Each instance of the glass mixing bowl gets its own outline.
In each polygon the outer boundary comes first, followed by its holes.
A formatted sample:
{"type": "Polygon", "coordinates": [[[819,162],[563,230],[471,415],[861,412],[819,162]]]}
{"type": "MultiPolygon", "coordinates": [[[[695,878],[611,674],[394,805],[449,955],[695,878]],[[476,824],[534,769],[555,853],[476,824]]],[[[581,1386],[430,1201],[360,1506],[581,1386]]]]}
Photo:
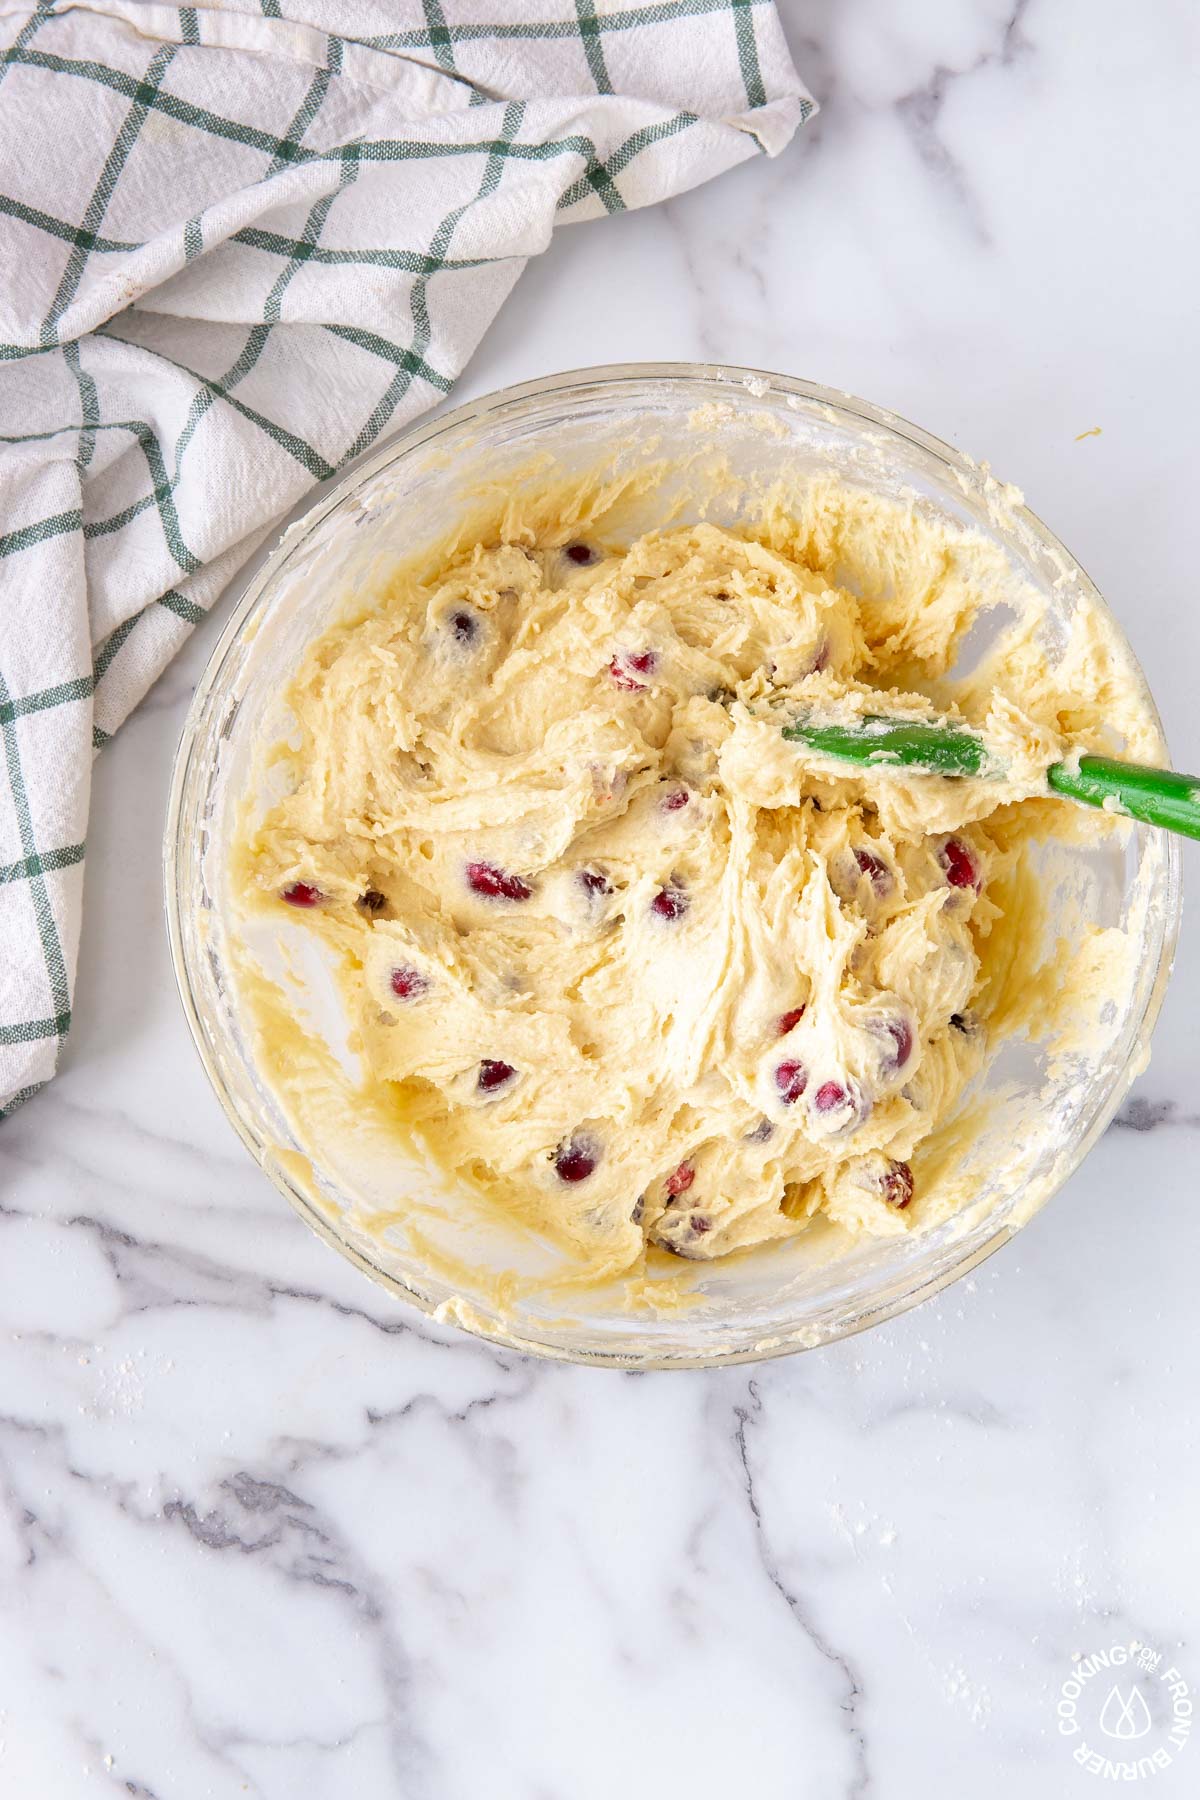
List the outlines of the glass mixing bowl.
{"type": "MultiPolygon", "coordinates": [[[[1139,826],[1077,855],[1091,919],[1135,934],[1127,993],[1111,996],[1109,1042],[1095,1060],[1050,1064],[1034,1044],[997,1058],[982,1091],[995,1100],[991,1121],[971,1153],[972,1198],[955,1216],[924,1230],[855,1244],[818,1231],[710,1263],[689,1263],[679,1276],[689,1302],[677,1312],[632,1308],[619,1288],[550,1296],[543,1286],[501,1308],[495,1281],[506,1269],[546,1277],[559,1254],[521,1228],[478,1216],[418,1160],[398,1160],[395,1145],[345,1144],[329,1116],[308,1120],[301,1144],[278,1095],[259,1069],[226,924],[226,859],[235,809],[251,778],[252,752],[304,647],[327,623],[334,596],[370,584],[397,554],[441,538],[482,480],[503,482],[544,452],[563,470],[686,456],[703,433],[739,475],[832,471],[848,483],[907,498],[941,518],[1000,544],[1013,574],[1048,599],[1051,627],[1076,605],[1105,606],[1086,574],[1037,519],[1018,505],[997,506],[997,488],[985,469],[902,419],[845,394],[777,375],[709,365],[646,365],[578,371],[509,389],[447,413],[371,458],[288,532],[247,590],[214,651],[185,723],[173,777],[165,844],[167,914],[176,975],[191,1032],[226,1114],[263,1169],[316,1232],[400,1298],[496,1341],[545,1356],[624,1368],[713,1365],[785,1353],[845,1336],[901,1312],[970,1270],[1008,1238],[1077,1169],[1141,1067],[1168,976],[1181,903],[1177,845],[1167,836],[1139,826]],[[385,1231],[366,1227],[383,1210],[394,1220],[385,1231]],[[406,1209],[423,1220],[420,1232],[406,1228],[406,1209]],[[447,1274],[450,1254],[468,1271],[447,1274]]],[[[709,518],[735,518],[737,505],[706,494],[709,518]]],[[[696,516],[685,479],[672,497],[696,516]]],[[[1129,678],[1145,683],[1130,651],[1129,678]]]]}

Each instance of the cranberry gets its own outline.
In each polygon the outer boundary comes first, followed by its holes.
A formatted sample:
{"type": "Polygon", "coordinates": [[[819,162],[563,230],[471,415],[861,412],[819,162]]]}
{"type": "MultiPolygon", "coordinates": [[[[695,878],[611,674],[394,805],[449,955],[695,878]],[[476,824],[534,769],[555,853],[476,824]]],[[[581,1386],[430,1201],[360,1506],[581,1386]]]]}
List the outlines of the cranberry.
{"type": "Polygon", "coordinates": [[[814,1097],[814,1106],[818,1112],[825,1113],[837,1110],[849,1104],[850,1098],[846,1088],[833,1080],[823,1084],[817,1091],[814,1097]]]}
{"type": "Polygon", "coordinates": [[[745,1134],[744,1142],[761,1143],[769,1140],[774,1132],[774,1126],[771,1120],[764,1116],[757,1125],[745,1134]]]}
{"type": "Polygon", "coordinates": [[[577,877],[580,884],[589,895],[600,896],[608,895],[613,891],[612,886],[607,877],[602,872],[589,869],[581,869],[577,877]]]}
{"type": "Polygon", "coordinates": [[[973,887],[977,892],[981,885],[981,877],[975,860],[965,845],[957,838],[949,838],[942,849],[939,858],[950,886],[957,888],[973,887]]]}
{"type": "Polygon", "coordinates": [[[688,805],[690,796],[687,790],[682,788],[672,790],[664,796],[660,804],[663,810],[667,812],[673,812],[683,809],[688,805]]]}
{"type": "Polygon", "coordinates": [[[778,1036],[783,1036],[790,1032],[802,1018],[806,1011],[806,1006],[802,1005],[781,1014],[778,1018],[776,1028],[778,1036]]]}
{"type": "Polygon", "coordinates": [[[501,1060],[483,1059],[480,1064],[477,1084],[479,1091],[486,1093],[494,1092],[514,1078],[516,1071],[513,1066],[501,1060]]]}
{"type": "Polygon", "coordinates": [[[883,859],[873,852],[864,848],[858,848],[855,852],[855,858],[859,871],[868,877],[875,894],[882,899],[890,892],[893,885],[893,878],[891,870],[883,859]]]}
{"type": "Polygon", "coordinates": [[[673,1197],[680,1195],[690,1189],[695,1179],[695,1168],[686,1161],[682,1161],[672,1174],[666,1178],[664,1185],[667,1194],[673,1197]]]}
{"type": "Polygon", "coordinates": [[[598,559],[598,553],[587,544],[577,541],[565,546],[565,555],[574,563],[581,566],[586,566],[598,559]]]}
{"type": "Polygon", "coordinates": [[[817,674],[824,672],[829,665],[831,651],[828,638],[823,637],[816,651],[808,673],[817,674]]]}
{"type": "Polygon", "coordinates": [[[912,1053],[914,1040],[912,1030],[907,1020],[899,1017],[888,1022],[885,1027],[885,1033],[894,1041],[894,1051],[888,1059],[889,1066],[895,1070],[901,1069],[908,1061],[912,1053]]]}
{"type": "Polygon", "coordinates": [[[653,675],[658,659],[655,651],[647,650],[640,652],[619,651],[612,659],[609,666],[609,672],[616,686],[629,691],[642,691],[648,684],[639,677],[653,675]]]}
{"type": "Polygon", "coordinates": [[[468,883],[475,892],[489,898],[503,898],[516,901],[528,900],[532,893],[531,887],[519,876],[488,862],[472,862],[467,865],[466,874],[468,883]]]}
{"type": "Polygon", "coordinates": [[[651,910],[662,919],[673,921],[679,919],[687,910],[689,903],[688,896],[678,887],[670,885],[660,890],[651,901],[651,910]]]}
{"type": "Polygon", "coordinates": [[[378,890],[369,889],[359,896],[357,904],[363,911],[374,914],[384,908],[387,903],[386,896],[378,890]]]}
{"type": "Polygon", "coordinates": [[[410,966],[393,968],[390,978],[391,991],[397,998],[405,1000],[417,998],[428,990],[429,984],[428,978],[419,970],[410,966]]]}
{"type": "Polygon", "coordinates": [[[326,896],[317,886],[303,882],[295,882],[290,884],[281,891],[281,899],[294,906],[307,908],[317,906],[325,900],[326,896]]]}
{"type": "Polygon", "coordinates": [[[882,1180],[882,1191],[885,1202],[899,1210],[905,1208],[913,1198],[914,1184],[911,1168],[907,1162],[891,1160],[882,1180]]]}
{"type": "Polygon", "coordinates": [[[465,610],[458,610],[449,616],[449,625],[456,642],[463,644],[470,644],[478,634],[479,622],[474,614],[465,610]]]}
{"type": "Polygon", "coordinates": [[[776,1088],[784,1104],[790,1105],[795,1103],[805,1091],[808,1079],[806,1069],[799,1061],[786,1061],[779,1064],[774,1071],[774,1080],[776,1088]]]}
{"type": "Polygon", "coordinates": [[[592,1140],[579,1134],[564,1142],[556,1150],[554,1160],[557,1173],[560,1179],[569,1183],[577,1183],[584,1180],[592,1174],[599,1159],[599,1151],[592,1140]]]}
{"type": "Polygon", "coordinates": [[[656,1235],[653,1240],[659,1249],[665,1249],[673,1256],[685,1256],[693,1259],[697,1252],[687,1247],[712,1228],[712,1220],[703,1218],[703,1213],[688,1213],[684,1226],[684,1233],[672,1238],[656,1235]]]}

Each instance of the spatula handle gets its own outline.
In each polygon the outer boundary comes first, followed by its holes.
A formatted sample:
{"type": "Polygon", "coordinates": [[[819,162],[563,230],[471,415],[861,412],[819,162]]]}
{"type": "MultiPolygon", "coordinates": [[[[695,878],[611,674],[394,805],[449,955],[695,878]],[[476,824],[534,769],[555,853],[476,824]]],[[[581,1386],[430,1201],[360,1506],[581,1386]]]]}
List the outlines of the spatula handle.
{"type": "Polygon", "coordinates": [[[1082,755],[1077,768],[1064,762],[1052,765],[1047,770],[1048,785],[1056,793],[1100,808],[1111,799],[1120,811],[1137,820],[1200,840],[1200,781],[1171,770],[1147,767],[1092,755],[1082,755]]]}

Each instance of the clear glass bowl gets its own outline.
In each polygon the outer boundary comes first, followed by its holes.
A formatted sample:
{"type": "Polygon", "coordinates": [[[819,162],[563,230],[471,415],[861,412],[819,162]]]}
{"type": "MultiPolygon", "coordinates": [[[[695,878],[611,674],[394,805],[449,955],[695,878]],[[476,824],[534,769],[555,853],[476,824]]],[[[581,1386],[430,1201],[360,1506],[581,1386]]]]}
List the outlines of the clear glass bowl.
{"type": "MultiPolygon", "coordinates": [[[[996,1094],[995,1118],[979,1147],[974,1199],[955,1216],[923,1231],[838,1249],[801,1237],[682,1272],[690,1303],[676,1314],[628,1309],[618,1290],[580,1293],[574,1301],[536,1293],[502,1311],[494,1300],[494,1276],[507,1268],[545,1271],[548,1252],[518,1228],[455,1214],[454,1192],[440,1194],[446,1227],[479,1277],[448,1279],[436,1254],[398,1225],[381,1237],[363,1229],[364,1207],[439,1204],[421,1165],[349,1157],[333,1143],[306,1157],[255,1058],[225,931],[225,860],[234,808],[249,778],[252,748],[305,644],[326,625],[332,591],[369,583],[397,552],[440,538],[483,477],[499,481],[543,451],[567,469],[688,453],[702,428],[739,474],[762,475],[777,467],[827,472],[877,492],[915,494],[925,509],[1001,544],[1014,575],[1036,587],[1059,618],[1078,602],[1104,608],[1093,583],[1029,511],[996,507],[996,486],[981,467],[907,422],[850,396],[781,375],[706,365],[641,365],[570,372],[501,392],[443,415],[367,461],[288,533],[251,584],[218,643],[188,713],[174,771],[165,841],[167,915],[176,974],[192,1035],[226,1113],[252,1154],[313,1229],[368,1274],[414,1305],[499,1342],[542,1355],[616,1367],[707,1366],[780,1354],[848,1335],[903,1311],[970,1270],[1008,1238],[1077,1169],[1141,1067],[1169,972],[1181,905],[1178,848],[1167,835],[1138,827],[1108,852],[1079,852],[1096,920],[1127,924],[1140,940],[1127,994],[1117,995],[1110,1044],[1096,1064],[1069,1068],[1049,1094],[1036,1046],[996,1065],[984,1090],[996,1094]]],[[[1130,651],[1130,677],[1145,684],[1130,651]]]]}

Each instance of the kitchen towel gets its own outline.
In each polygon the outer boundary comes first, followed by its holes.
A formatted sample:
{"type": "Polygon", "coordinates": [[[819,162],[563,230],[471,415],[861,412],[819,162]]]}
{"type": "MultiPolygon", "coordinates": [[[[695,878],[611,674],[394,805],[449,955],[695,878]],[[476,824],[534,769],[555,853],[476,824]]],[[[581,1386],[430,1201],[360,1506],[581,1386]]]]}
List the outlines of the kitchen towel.
{"type": "Polygon", "coordinates": [[[0,931],[0,1119],[50,1078],[69,1024],[80,918],[91,762],[271,526],[305,491],[445,396],[529,258],[548,246],[553,227],[647,204],[687,189],[758,152],[777,154],[814,107],[794,71],[771,0],[670,0],[615,8],[588,0],[423,0],[281,0],[181,7],[112,0],[6,8],[0,0],[0,931]]]}

